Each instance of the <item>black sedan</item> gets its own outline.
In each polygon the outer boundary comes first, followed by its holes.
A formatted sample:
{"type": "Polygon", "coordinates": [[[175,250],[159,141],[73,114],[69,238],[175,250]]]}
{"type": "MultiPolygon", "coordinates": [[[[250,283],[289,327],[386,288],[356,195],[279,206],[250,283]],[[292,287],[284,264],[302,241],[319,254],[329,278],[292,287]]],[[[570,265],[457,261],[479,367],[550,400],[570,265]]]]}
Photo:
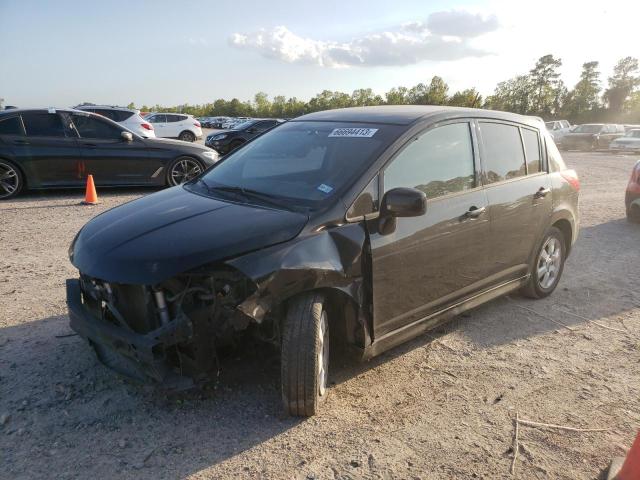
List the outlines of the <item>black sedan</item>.
{"type": "Polygon", "coordinates": [[[226,154],[259,135],[267,131],[284,122],[284,120],[276,119],[253,119],[239,124],[231,129],[212,133],[206,137],[205,145],[215,150],[221,154],[226,154]]]}
{"type": "Polygon", "coordinates": [[[143,138],[110,120],[95,114],[71,109],[50,109],[19,109],[0,112],[0,199],[6,199],[16,195],[25,188],[35,189],[65,187],[81,187],[85,185],[87,175],[92,174],[97,185],[110,186],[177,185],[191,179],[216,162],[219,156],[216,152],[208,148],[179,141],[143,138]]]}

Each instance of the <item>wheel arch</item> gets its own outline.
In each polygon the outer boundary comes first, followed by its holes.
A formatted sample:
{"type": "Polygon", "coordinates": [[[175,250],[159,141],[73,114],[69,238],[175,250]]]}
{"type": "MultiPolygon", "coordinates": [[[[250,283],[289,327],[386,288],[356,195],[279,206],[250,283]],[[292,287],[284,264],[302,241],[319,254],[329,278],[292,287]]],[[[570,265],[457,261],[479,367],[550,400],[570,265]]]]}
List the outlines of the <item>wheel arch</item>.
{"type": "Polygon", "coordinates": [[[165,170],[165,185],[171,186],[170,179],[171,171],[176,162],[177,162],[181,159],[186,158],[196,161],[199,164],[203,171],[207,169],[207,167],[203,161],[199,158],[194,155],[186,153],[181,153],[169,161],[166,165],[165,170]]]}
{"type": "Polygon", "coordinates": [[[29,184],[27,175],[25,170],[24,167],[14,160],[6,156],[0,156],[0,161],[6,161],[10,163],[18,169],[22,175],[23,185],[22,189],[23,191],[27,189],[29,184]]]}
{"type": "Polygon", "coordinates": [[[560,218],[553,223],[552,226],[558,228],[563,235],[566,251],[565,259],[568,256],[572,248],[573,238],[573,228],[571,224],[568,219],[564,218],[560,218]]]}

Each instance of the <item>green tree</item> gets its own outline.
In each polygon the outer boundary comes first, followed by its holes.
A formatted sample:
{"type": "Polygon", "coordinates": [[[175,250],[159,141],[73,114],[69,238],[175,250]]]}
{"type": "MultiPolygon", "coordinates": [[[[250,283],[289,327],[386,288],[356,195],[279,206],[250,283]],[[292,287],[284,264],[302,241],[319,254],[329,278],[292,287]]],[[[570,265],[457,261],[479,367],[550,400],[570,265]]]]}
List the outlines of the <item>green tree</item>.
{"type": "Polygon", "coordinates": [[[478,108],[482,106],[482,97],[478,91],[474,88],[470,88],[462,91],[458,91],[453,94],[449,99],[448,104],[452,106],[474,108],[478,108]]]}
{"type": "Polygon", "coordinates": [[[562,61],[549,54],[542,57],[538,60],[535,66],[530,72],[530,79],[532,87],[531,96],[531,106],[532,112],[542,116],[549,116],[559,110],[563,87],[558,70],[562,65],[562,61]]]}
{"type": "Polygon", "coordinates": [[[385,94],[386,103],[390,105],[403,105],[409,103],[408,96],[409,91],[407,87],[395,87],[385,94]]]}
{"type": "Polygon", "coordinates": [[[427,91],[426,104],[433,105],[446,105],[448,98],[448,90],[449,88],[445,81],[439,76],[434,76],[432,79],[427,91]]]}
{"type": "Polygon", "coordinates": [[[627,102],[637,86],[640,85],[640,78],[636,74],[639,68],[638,59],[631,57],[626,57],[618,61],[614,69],[614,75],[608,79],[609,85],[604,94],[604,99],[612,113],[622,113],[625,109],[627,102]]]}
{"type": "Polygon", "coordinates": [[[486,108],[524,114],[530,113],[532,106],[531,100],[533,87],[529,75],[520,75],[506,81],[501,82],[497,85],[493,95],[487,98],[485,105],[486,108]]]}
{"type": "Polygon", "coordinates": [[[600,73],[598,69],[599,62],[595,61],[591,61],[583,64],[580,79],[575,86],[573,90],[568,93],[564,107],[564,113],[570,118],[575,121],[585,118],[591,113],[595,111],[599,108],[599,98],[601,89],[600,84],[600,73]]]}

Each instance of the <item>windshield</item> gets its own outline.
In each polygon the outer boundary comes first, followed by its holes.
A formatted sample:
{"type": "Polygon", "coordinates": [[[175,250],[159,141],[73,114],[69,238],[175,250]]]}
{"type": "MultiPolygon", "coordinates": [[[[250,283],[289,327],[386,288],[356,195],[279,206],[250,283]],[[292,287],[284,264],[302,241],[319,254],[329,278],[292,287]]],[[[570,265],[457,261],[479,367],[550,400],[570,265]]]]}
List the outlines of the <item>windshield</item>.
{"type": "Polygon", "coordinates": [[[552,130],[554,127],[554,122],[546,122],[545,125],[547,129],[552,130]]]}
{"type": "Polygon", "coordinates": [[[304,122],[288,122],[269,132],[229,155],[201,178],[212,193],[233,187],[268,195],[273,198],[282,199],[292,206],[312,207],[343,192],[407,127],[392,125],[381,125],[308,121],[304,122]]]}
{"type": "Polygon", "coordinates": [[[573,131],[575,133],[599,133],[601,130],[603,125],[597,124],[584,124],[586,125],[581,125],[576,127],[573,131]]]}

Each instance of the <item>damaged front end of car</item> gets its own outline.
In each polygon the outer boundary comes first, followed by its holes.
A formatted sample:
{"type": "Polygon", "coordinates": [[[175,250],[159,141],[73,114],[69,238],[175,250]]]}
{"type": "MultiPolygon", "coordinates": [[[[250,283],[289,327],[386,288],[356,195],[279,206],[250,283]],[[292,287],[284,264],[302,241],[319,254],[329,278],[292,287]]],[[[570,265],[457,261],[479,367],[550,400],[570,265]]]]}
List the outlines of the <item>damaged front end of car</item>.
{"type": "Polygon", "coordinates": [[[212,377],[218,369],[216,347],[231,342],[237,332],[247,330],[253,319],[236,307],[256,291],[256,285],[244,275],[229,267],[223,265],[216,268],[205,268],[179,275],[155,285],[133,285],[108,282],[82,275],[77,279],[67,280],[67,297],[71,328],[90,343],[102,363],[125,376],[143,383],[161,383],[170,388],[181,389],[212,377]]]}

